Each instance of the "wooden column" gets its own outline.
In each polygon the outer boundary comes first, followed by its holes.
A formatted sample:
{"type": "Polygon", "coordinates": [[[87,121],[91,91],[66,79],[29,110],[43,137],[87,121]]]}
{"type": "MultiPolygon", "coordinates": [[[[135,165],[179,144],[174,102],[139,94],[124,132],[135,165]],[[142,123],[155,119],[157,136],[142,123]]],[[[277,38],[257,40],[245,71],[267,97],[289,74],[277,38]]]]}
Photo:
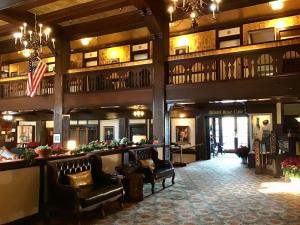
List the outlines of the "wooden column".
{"type": "Polygon", "coordinates": [[[209,143],[207,142],[207,138],[206,133],[207,133],[205,117],[204,113],[200,114],[202,115],[196,116],[196,144],[202,144],[201,147],[200,158],[205,160],[210,159],[210,151],[208,151],[209,147],[209,143]]]}
{"type": "Polygon", "coordinates": [[[60,134],[61,136],[61,143],[59,144],[64,145],[63,140],[67,139],[66,138],[66,129],[69,129],[69,126],[65,126],[63,121],[67,118],[63,116],[64,112],[63,101],[63,95],[64,93],[63,88],[64,74],[66,74],[66,72],[69,66],[69,60],[70,44],[69,40],[67,40],[62,37],[58,37],[57,39],[56,37],[56,50],[55,65],[55,69],[56,73],[54,81],[55,81],[54,88],[54,119],[53,117],[54,123],[54,133],[56,134],[60,134]]]}
{"type": "Polygon", "coordinates": [[[36,121],[36,138],[35,138],[37,142],[38,142],[42,145],[46,145],[47,143],[47,136],[46,121],[36,121]]]}
{"type": "MultiPolygon", "coordinates": [[[[166,104],[165,83],[166,71],[167,71],[165,62],[168,54],[169,38],[168,23],[164,21],[163,26],[163,32],[158,34],[153,35],[153,67],[154,73],[153,88],[153,136],[157,138],[159,142],[164,143],[165,141],[165,118],[166,104]]],[[[170,157],[165,155],[166,158],[170,157]]]]}

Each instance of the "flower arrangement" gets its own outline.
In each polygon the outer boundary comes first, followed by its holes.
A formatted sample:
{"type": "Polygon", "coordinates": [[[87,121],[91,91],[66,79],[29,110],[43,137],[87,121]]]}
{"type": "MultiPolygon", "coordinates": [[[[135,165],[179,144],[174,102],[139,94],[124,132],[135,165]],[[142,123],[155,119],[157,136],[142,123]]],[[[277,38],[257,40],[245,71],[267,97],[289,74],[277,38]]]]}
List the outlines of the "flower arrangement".
{"type": "Polygon", "coordinates": [[[236,155],[241,158],[247,158],[250,151],[250,149],[246,146],[241,146],[235,150],[236,155]]]}
{"type": "Polygon", "coordinates": [[[300,157],[291,157],[286,159],[281,163],[282,171],[283,169],[283,174],[286,175],[291,178],[296,178],[300,179],[300,157]]]}
{"type": "Polygon", "coordinates": [[[27,148],[30,149],[34,149],[38,147],[39,145],[40,147],[40,143],[38,142],[30,142],[27,144],[27,148]]]}
{"type": "Polygon", "coordinates": [[[42,145],[35,148],[35,153],[39,155],[39,157],[46,157],[50,155],[52,150],[50,146],[47,145],[43,146],[42,145]]]}

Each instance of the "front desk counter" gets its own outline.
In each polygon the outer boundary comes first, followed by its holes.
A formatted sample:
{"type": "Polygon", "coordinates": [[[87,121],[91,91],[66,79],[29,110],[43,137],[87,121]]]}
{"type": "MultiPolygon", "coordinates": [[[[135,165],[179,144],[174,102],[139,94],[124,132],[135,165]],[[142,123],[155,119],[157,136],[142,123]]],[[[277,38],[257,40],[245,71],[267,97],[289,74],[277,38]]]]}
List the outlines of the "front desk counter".
{"type": "MultiPolygon", "coordinates": [[[[46,167],[47,161],[71,157],[77,157],[73,155],[61,155],[59,156],[53,156],[45,158],[37,158],[32,162],[21,160],[19,160],[0,162],[0,202],[1,206],[0,215],[0,225],[23,219],[24,218],[28,218],[35,215],[38,215],[41,211],[45,202],[47,201],[45,197],[47,192],[46,187],[46,167]]],[[[93,153],[101,156],[102,159],[103,169],[106,173],[115,174],[115,167],[128,162],[128,148],[125,149],[94,152],[93,153]]],[[[161,157],[162,158],[163,147],[160,145],[155,145],[161,157]]],[[[137,150],[141,147],[133,148],[137,150]]]]}

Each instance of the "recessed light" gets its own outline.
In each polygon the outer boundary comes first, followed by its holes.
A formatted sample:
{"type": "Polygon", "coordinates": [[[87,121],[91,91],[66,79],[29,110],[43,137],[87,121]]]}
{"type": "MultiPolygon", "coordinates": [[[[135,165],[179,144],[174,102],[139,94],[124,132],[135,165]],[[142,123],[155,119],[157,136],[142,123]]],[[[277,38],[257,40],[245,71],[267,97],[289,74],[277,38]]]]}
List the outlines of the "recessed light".
{"type": "Polygon", "coordinates": [[[278,0],[270,2],[269,3],[270,7],[271,5],[272,10],[281,10],[284,6],[283,0],[278,0]]]}

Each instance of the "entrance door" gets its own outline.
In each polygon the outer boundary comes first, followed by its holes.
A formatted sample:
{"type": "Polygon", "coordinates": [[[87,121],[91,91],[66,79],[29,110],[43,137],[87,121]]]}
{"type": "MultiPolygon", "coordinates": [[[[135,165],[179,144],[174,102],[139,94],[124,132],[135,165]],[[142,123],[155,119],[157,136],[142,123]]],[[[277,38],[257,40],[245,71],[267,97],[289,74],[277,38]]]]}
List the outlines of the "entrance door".
{"type": "Polygon", "coordinates": [[[248,116],[224,116],[220,117],[210,117],[208,122],[209,126],[209,130],[210,150],[212,154],[215,149],[216,151],[216,144],[223,146],[223,150],[227,152],[233,152],[239,145],[248,146],[249,142],[248,116]]]}

